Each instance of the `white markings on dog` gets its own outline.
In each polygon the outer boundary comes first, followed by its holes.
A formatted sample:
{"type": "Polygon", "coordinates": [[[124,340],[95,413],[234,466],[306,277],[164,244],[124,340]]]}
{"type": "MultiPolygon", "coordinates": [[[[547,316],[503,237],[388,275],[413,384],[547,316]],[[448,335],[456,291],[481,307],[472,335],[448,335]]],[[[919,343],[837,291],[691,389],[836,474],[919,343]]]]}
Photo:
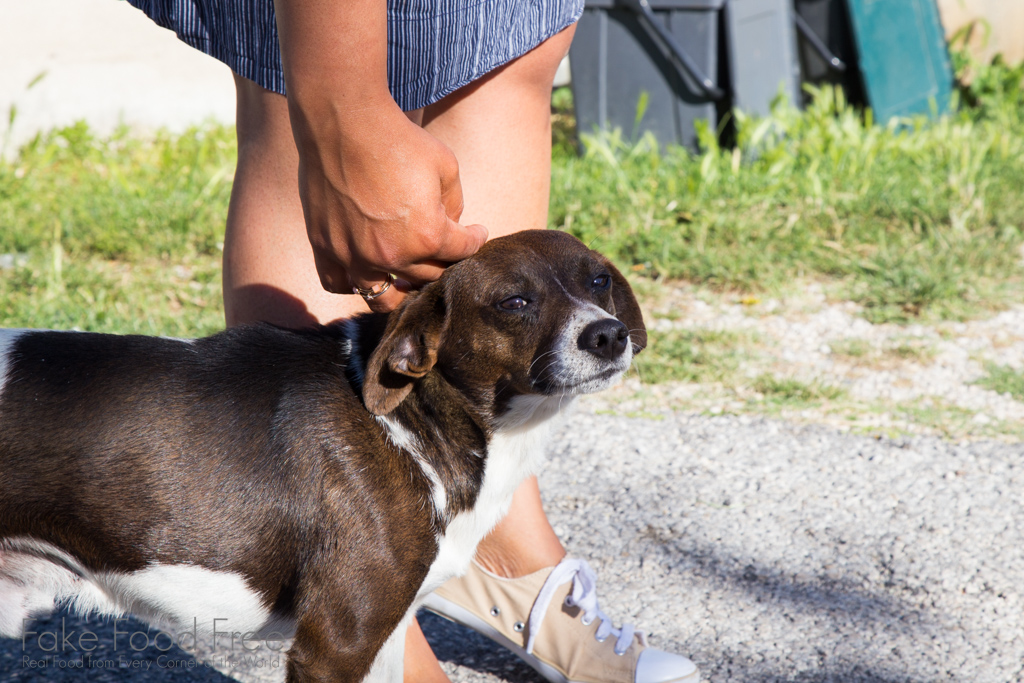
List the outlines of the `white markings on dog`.
{"type": "Polygon", "coordinates": [[[397,421],[387,416],[375,416],[376,421],[383,426],[390,442],[397,448],[408,453],[418,465],[430,484],[432,503],[436,514],[443,520],[447,519],[447,492],[440,477],[435,469],[426,459],[423,455],[423,448],[419,440],[397,421]]]}
{"type": "Polygon", "coordinates": [[[158,564],[130,574],[103,574],[98,577],[99,582],[117,597],[124,610],[149,621],[166,622],[176,628],[191,626],[196,623],[199,633],[209,635],[215,628],[219,631],[257,632],[269,622],[270,614],[255,591],[250,588],[245,578],[235,572],[215,571],[192,565],[164,565],[158,564]]]}
{"type": "Polygon", "coordinates": [[[266,632],[274,623],[267,608],[241,575],[231,572],[215,571],[192,565],[154,565],[132,573],[90,572],[69,554],[48,543],[28,538],[14,538],[0,542],[0,636],[20,637],[24,619],[44,615],[65,604],[78,613],[122,616],[130,613],[161,628],[180,630],[196,628],[199,635],[210,635],[214,630],[236,632],[266,632]]]}
{"type": "Polygon", "coordinates": [[[28,331],[24,329],[0,329],[0,397],[2,397],[9,365],[9,355],[14,344],[18,337],[28,331]]]}
{"type": "Polygon", "coordinates": [[[0,636],[17,638],[21,635],[24,619],[51,612],[57,604],[68,603],[85,612],[111,613],[109,596],[98,586],[82,579],[82,575],[85,571],[74,558],[52,545],[29,538],[14,538],[0,541],[0,636]]]}
{"type": "MultiPolygon", "coordinates": [[[[449,579],[465,573],[480,541],[507,514],[514,492],[525,478],[537,471],[557,415],[574,400],[570,397],[526,395],[513,400],[510,409],[501,419],[489,443],[483,481],[474,507],[457,515],[448,525],[438,540],[438,553],[409,610],[377,656],[365,681],[375,683],[399,683],[402,679],[405,634],[409,623],[427,595],[449,579]]],[[[397,440],[416,440],[402,426],[390,421],[396,427],[397,440]]]]}
{"type": "Polygon", "coordinates": [[[448,579],[465,573],[480,541],[506,515],[515,491],[525,478],[537,471],[544,453],[544,449],[561,408],[565,408],[573,401],[572,397],[525,395],[514,399],[510,410],[501,420],[489,443],[483,481],[473,508],[460,513],[449,523],[439,541],[438,553],[418,594],[420,600],[448,579]]]}
{"type": "Polygon", "coordinates": [[[578,347],[578,339],[588,325],[603,320],[618,320],[615,316],[594,303],[573,296],[557,275],[553,277],[568,299],[574,303],[572,315],[553,346],[555,359],[550,368],[551,378],[555,383],[571,389],[571,393],[576,394],[593,393],[612,386],[628,368],[632,358],[632,344],[626,344],[626,350],[617,361],[614,368],[619,373],[609,377],[599,378],[609,369],[609,365],[599,360],[592,354],[578,347]]]}

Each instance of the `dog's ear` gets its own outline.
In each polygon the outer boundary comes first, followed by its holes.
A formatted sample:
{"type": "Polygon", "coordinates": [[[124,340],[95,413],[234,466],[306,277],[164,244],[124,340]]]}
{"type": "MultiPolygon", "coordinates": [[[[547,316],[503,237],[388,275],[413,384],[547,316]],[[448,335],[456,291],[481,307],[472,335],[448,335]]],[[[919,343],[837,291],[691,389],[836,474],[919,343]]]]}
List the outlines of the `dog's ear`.
{"type": "Polygon", "coordinates": [[[382,340],[370,356],[363,384],[363,397],[366,408],[375,415],[385,415],[395,409],[409,394],[415,380],[427,374],[435,363],[446,316],[440,285],[432,285],[417,293],[410,294],[390,316],[382,340]]]}
{"type": "Polygon", "coordinates": [[[611,312],[622,322],[627,326],[633,349],[634,355],[643,350],[647,344],[647,333],[639,305],[627,280],[613,264],[605,256],[599,256],[612,277],[612,297],[614,308],[611,312]]]}

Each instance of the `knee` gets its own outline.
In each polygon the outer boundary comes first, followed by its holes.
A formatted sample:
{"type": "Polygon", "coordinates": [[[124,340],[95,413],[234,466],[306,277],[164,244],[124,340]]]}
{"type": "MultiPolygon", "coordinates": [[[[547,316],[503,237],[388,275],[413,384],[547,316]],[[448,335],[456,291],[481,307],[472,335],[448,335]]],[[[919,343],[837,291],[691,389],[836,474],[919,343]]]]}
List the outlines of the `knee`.
{"type": "Polygon", "coordinates": [[[568,52],[576,27],[575,23],[549,38],[529,52],[510,63],[510,70],[514,70],[519,78],[540,89],[549,92],[553,84],[555,75],[559,65],[568,52]]]}

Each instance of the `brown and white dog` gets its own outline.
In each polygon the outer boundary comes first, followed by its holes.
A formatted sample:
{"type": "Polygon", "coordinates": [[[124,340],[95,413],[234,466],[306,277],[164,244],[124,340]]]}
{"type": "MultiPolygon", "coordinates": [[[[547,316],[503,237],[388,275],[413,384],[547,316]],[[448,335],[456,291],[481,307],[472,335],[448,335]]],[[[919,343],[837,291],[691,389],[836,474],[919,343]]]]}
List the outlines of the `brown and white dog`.
{"type": "Polygon", "coordinates": [[[490,241],[476,255],[447,269],[442,278],[409,297],[391,314],[372,314],[317,329],[293,331],[263,325],[232,329],[204,339],[188,340],[66,332],[13,330],[0,332],[0,636],[20,636],[26,619],[67,603],[79,611],[118,615],[129,612],[164,627],[258,633],[288,629],[295,637],[287,663],[289,681],[401,681],[405,630],[422,598],[444,581],[465,571],[478,543],[507,510],[517,485],[536,469],[555,416],[577,395],[600,390],[618,380],[647,339],[640,311],[626,280],[606,259],[563,232],[530,231],[490,241]]]}

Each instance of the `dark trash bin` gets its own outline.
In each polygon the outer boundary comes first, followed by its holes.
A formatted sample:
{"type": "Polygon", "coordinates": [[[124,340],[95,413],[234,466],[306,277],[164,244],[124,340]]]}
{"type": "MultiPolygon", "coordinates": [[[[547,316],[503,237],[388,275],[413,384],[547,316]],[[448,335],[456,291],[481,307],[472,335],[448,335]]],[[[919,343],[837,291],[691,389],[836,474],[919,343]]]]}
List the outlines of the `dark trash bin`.
{"type": "MultiPolygon", "coordinates": [[[[844,0],[794,0],[795,20],[798,31],[798,50],[802,82],[819,87],[831,85],[841,86],[849,103],[860,106],[865,102],[848,13],[844,0]]],[[[805,105],[809,102],[810,95],[804,91],[802,98],[805,105]]]]}
{"type": "Polygon", "coordinates": [[[676,143],[697,151],[696,120],[706,119],[712,127],[717,124],[720,107],[726,107],[725,92],[719,85],[719,17],[726,0],[636,0],[629,2],[610,0],[588,0],[570,49],[573,93],[578,132],[589,133],[596,128],[610,130],[618,127],[627,137],[649,131],[663,144],[676,143]],[[647,93],[647,102],[638,130],[634,131],[641,94],[647,93]]]}
{"type": "Polygon", "coordinates": [[[725,17],[729,69],[733,106],[747,113],[762,116],[770,114],[771,103],[782,93],[794,107],[800,104],[800,77],[795,38],[791,0],[731,0],[726,4],[725,17]]]}

